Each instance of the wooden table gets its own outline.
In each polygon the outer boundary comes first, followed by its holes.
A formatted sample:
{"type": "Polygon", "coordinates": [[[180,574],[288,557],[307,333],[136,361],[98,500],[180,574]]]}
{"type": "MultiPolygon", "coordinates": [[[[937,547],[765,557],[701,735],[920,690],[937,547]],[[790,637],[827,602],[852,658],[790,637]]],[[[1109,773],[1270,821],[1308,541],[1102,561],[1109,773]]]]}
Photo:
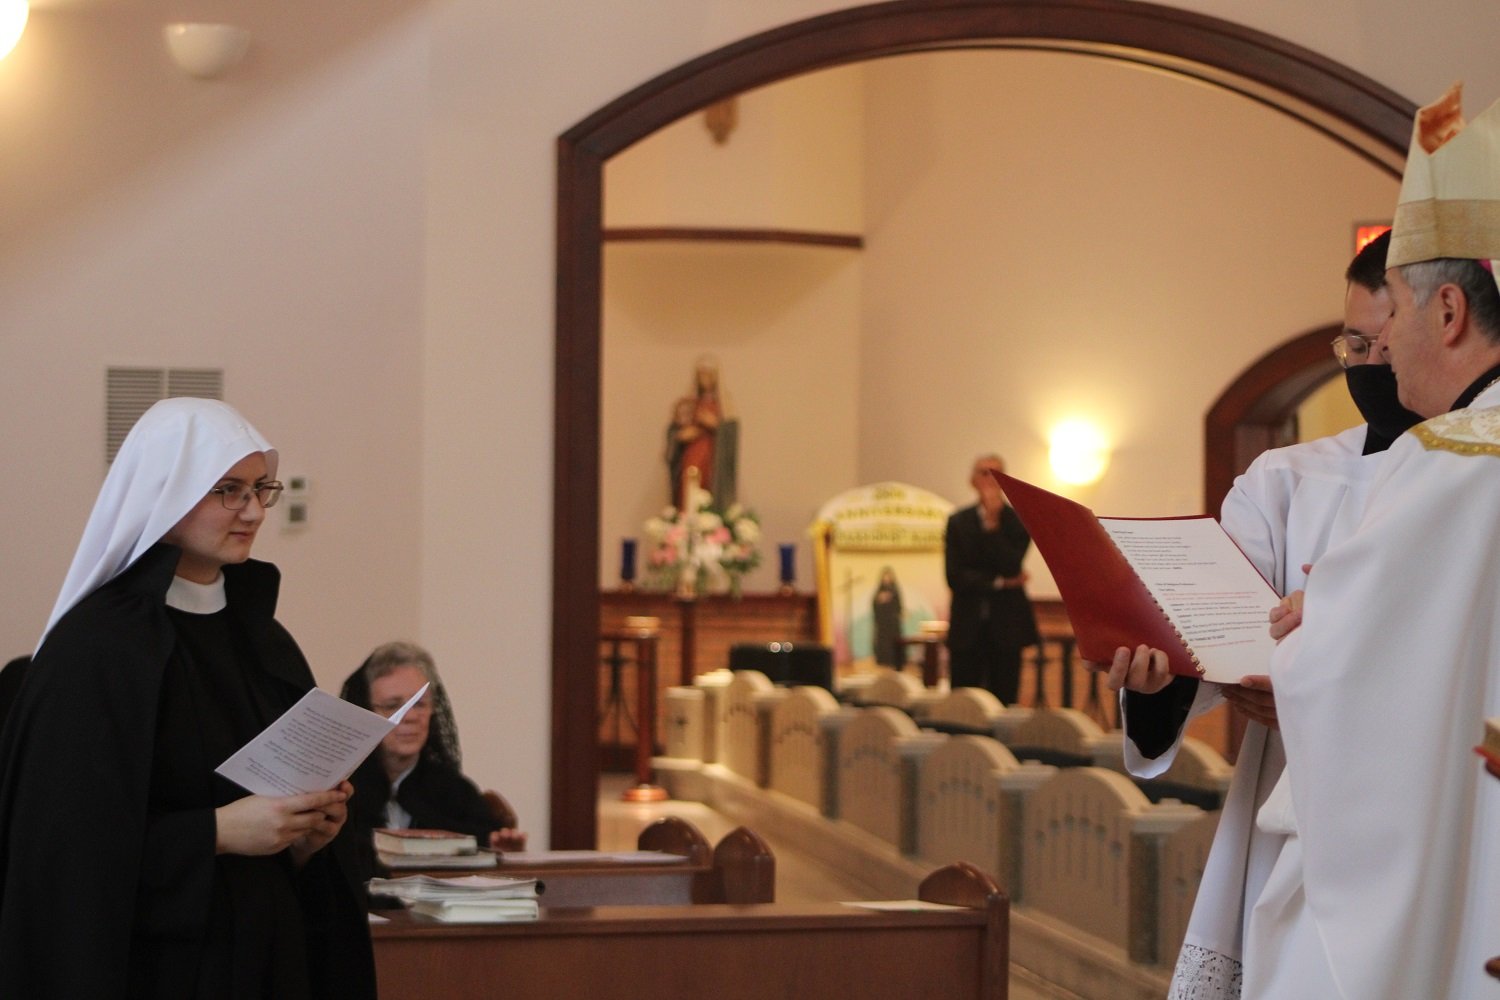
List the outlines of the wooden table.
{"type": "Polygon", "coordinates": [[[835,1000],[860,1000],[897,995],[942,997],[946,1000],[1006,1000],[1008,958],[1008,902],[990,877],[963,863],[935,871],[918,890],[923,899],[958,904],[938,910],[883,912],[837,904],[702,904],[689,906],[546,908],[534,923],[446,924],[400,911],[372,928],[381,1000],[416,1000],[431,997],[462,1000],[508,996],[601,1000],[712,997],[716,1000],[768,1000],[793,996],[835,1000]]]}
{"type": "Polygon", "coordinates": [[[509,996],[611,1000],[646,997],[751,1000],[797,996],[834,1000],[861,1000],[890,995],[892,984],[907,983],[912,995],[1002,1000],[1003,992],[982,992],[980,970],[991,943],[983,910],[883,913],[833,904],[772,904],[545,909],[537,922],[472,925],[442,924],[403,913],[372,927],[381,1000],[402,1000],[435,997],[463,1000],[509,996]]]}
{"type": "Polygon", "coordinates": [[[665,685],[689,685],[695,674],[727,667],[730,647],[739,642],[816,642],[818,633],[816,601],[814,594],[746,593],[739,598],[719,594],[705,595],[692,601],[681,601],[669,593],[605,590],[600,593],[600,632],[622,629],[626,616],[653,616],[660,619],[659,680],[665,685]]]}
{"type": "Polygon", "coordinates": [[[426,868],[417,865],[393,870],[391,877],[419,875],[441,878],[469,875],[534,878],[545,886],[540,899],[548,907],[675,905],[699,903],[769,903],[775,900],[775,858],[764,839],[743,826],[731,831],[712,847],[696,827],[679,817],[663,817],[644,829],[638,837],[638,851],[659,853],[659,860],[615,859],[609,851],[556,851],[502,855],[498,865],[476,869],[426,868]]]}

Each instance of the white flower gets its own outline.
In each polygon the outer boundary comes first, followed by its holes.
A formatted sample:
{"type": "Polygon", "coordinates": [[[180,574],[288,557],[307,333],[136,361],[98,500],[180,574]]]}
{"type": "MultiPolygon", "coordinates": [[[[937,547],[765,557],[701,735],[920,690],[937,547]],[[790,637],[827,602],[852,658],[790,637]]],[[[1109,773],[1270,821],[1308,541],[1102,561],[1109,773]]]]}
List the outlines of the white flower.
{"type": "Polygon", "coordinates": [[[737,579],[760,562],[757,544],[761,537],[761,529],[754,512],[736,503],[722,513],[714,508],[712,493],[700,487],[690,491],[682,508],[667,506],[658,516],[646,519],[642,529],[649,542],[646,560],[649,574],[666,583],[682,579],[684,574],[696,574],[714,580],[737,579]]]}

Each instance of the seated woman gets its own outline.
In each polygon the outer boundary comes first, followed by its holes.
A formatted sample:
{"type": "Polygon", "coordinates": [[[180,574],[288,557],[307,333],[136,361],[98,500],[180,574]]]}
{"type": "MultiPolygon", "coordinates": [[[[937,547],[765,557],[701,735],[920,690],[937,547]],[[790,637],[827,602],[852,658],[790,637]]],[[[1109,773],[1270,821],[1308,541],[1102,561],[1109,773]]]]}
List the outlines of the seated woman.
{"type": "Polygon", "coordinates": [[[367,843],[375,828],[440,829],[473,835],[480,846],[516,850],[524,848],[525,834],[501,825],[480,790],[461,773],[459,743],[451,706],[437,674],[433,658],[425,649],[408,642],[394,642],[379,646],[345,682],[340,693],[344,699],[388,717],[428,682],[432,686],[350,778],[356,793],[351,800],[350,821],[367,843]]]}

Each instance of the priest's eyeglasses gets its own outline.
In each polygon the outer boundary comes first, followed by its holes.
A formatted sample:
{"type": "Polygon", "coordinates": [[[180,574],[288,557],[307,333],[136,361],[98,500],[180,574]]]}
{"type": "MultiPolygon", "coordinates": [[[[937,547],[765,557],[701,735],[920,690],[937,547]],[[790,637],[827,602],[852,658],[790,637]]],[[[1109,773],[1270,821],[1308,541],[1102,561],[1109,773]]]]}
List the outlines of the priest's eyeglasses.
{"type": "Polygon", "coordinates": [[[1331,342],[1332,351],[1342,368],[1348,368],[1351,364],[1358,365],[1368,362],[1374,349],[1373,339],[1363,335],[1345,332],[1338,335],[1331,342]]]}
{"type": "Polygon", "coordinates": [[[268,509],[276,505],[284,486],[280,481],[268,481],[249,486],[239,483],[224,483],[210,490],[209,493],[218,495],[224,508],[233,511],[243,510],[247,507],[252,493],[263,509],[268,509]]]}

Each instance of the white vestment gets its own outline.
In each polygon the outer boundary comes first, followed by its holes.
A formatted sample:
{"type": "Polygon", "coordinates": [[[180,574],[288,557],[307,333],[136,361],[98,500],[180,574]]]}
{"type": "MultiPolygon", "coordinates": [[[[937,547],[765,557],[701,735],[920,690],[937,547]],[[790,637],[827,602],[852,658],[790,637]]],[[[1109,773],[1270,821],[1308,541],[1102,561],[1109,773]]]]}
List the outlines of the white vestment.
{"type": "Polygon", "coordinates": [[[1500,783],[1486,773],[1471,748],[1481,739],[1484,719],[1500,711],[1500,390],[1490,387],[1469,408],[1438,417],[1401,436],[1385,456],[1370,489],[1363,518],[1352,536],[1329,547],[1307,582],[1302,626],[1279,645],[1271,663],[1297,837],[1294,849],[1284,850],[1256,913],[1245,971],[1245,996],[1281,1000],[1412,1000],[1416,998],[1493,998],[1500,989],[1482,970],[1487,957],[1500,953],[1500,783]]]}
{"type": "MultiPolygon", "coordinates": [[[[1366,492],[1381,457],[1361,455],[1367,429],[1363,425],[1337,435],[1270,451],[1258,457],[1235,482],[1223,505],[1220,523],[1279,594],[1302,588],[1306,578],[1301,567],[1318,559],[1331,542],[1348,535],[1358,522],[1366,492]]],[[[1188,927],[1171,995],[1184,1000],[1235,996],[1248,918],[1282,848],[1284,836],[1256,828],[1256,814],[1282,772],[1284,758],[1278,734],[1253,721],[1247,727],[1188,927]]],[[[1179,729],[1170,748],[1154,760],[1143,757],[1129,737],[1136,732],[1122,697],[1121,710],[1126,730],[1125,759],[1128,770],[1141,777],[1157,777],[1171,765],[1183,735],[1179,729]]],[[[1200,682],[1189,719],[1221,702],[1218,685],[1200,682]]]]}

